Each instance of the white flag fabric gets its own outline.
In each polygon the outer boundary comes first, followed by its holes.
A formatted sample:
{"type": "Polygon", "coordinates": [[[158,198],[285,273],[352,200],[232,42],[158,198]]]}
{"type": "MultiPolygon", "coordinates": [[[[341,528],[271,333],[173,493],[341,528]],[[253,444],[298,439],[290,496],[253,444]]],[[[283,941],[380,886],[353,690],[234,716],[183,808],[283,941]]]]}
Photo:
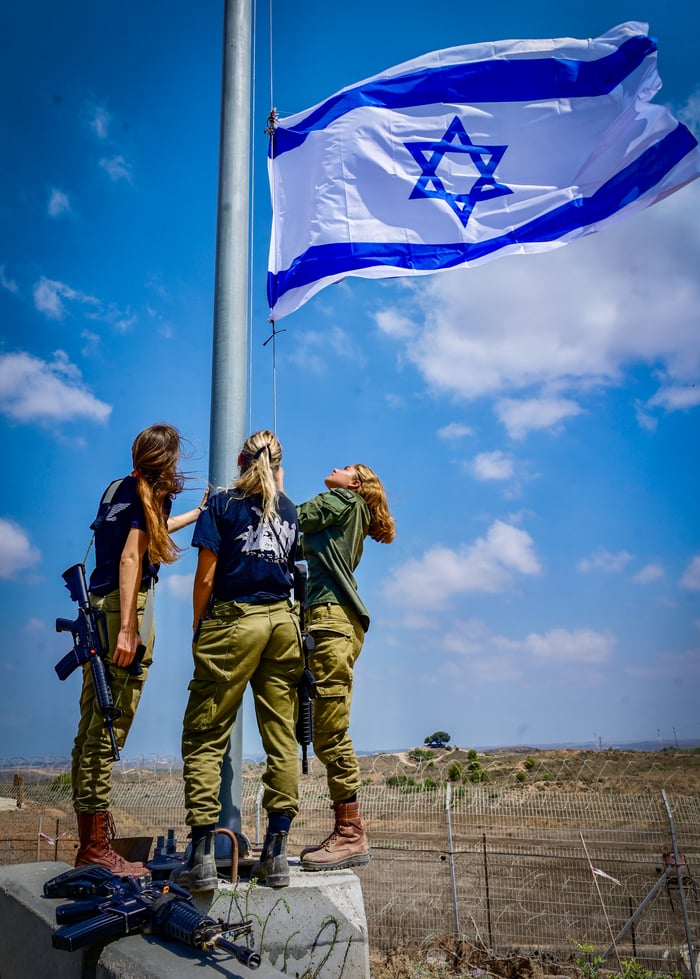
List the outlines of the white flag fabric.
{"type": "Polygon", "coordinates": [[[380,277],[423,274],[480,263],[505,254],[545,251],[597,230],[620,216],[651,205],[700,175],[700,152],[694,136],[663,107],[650,101],[661,86],[656,65],[657,46],[644,23],[628,22],[595,39],[510,40],[462,46],[427,54],[345,89],[311,109],[278,121],[271,139],[268,163],[273,211],[268,278],[268,298],[273,321],[291,313],[322,288],[347,276],[380,277]]]}

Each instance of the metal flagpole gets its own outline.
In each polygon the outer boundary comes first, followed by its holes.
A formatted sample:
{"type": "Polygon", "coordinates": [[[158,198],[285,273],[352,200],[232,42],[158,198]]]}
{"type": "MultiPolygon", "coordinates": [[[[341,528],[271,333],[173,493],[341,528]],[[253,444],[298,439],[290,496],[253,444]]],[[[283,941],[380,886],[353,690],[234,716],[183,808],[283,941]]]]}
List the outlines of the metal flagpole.
{"type": "MultiPolygon", "coordinates": [[[[209,478],[212,488],[228,486],[237,473],[237,459],[246,435],[247,398],[247,324],[248,302],[251,78],[251,0],[225,0],[216,242],[209,466],[209,478]]],[[[241,834],[242,760],[242,718],[239,713],[231,737],[228,752],[223,761],[220,800],[222,806],[219,825],[241,834]]],[[[216,841],[226,841],[225,834],[216,841]]]]}

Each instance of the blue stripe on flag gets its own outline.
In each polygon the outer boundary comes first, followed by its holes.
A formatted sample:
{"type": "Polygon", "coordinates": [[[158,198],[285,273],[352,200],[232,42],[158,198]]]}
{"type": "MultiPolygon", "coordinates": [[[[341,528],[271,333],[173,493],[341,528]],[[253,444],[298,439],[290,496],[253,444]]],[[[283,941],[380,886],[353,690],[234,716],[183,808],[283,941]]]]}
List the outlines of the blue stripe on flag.
{"type": "Polygon", "coordinates": [[[684,125],[679,125],[587,198],[577,198],[505,234],[477,243],[453,242],[439,244],[384,242],[351,242],[313,246],[296,258],[289,268],[276,274],[268,273],[268,299],[271,309],[287,291],[330,277],[340,278],[361,269],[382,266],[415,270],[425,272],[451,268],[481,259],[509,245],[553,241],[603,220],[644,196],[672,170],[674,166],[698,145],[696,139],[684,125]]]}
{"type": "Polygon", "coordinates": [[[550,57],[518,60],[500,59],[452,64],[387,78],[380,78],[336,94],[312,111],[293,129],[278,128],[270,145],[270,154],[277,157],[301,145],[310,133],[323,129],[353,109],[369,106],[390,109],[446,103],[523,102],[537,100],[594,97],[609,93],[640,65],[648,55],[657,51],[656,40],[645,35],[630,38],[611,54],[599,59],[587,61],[550,57]]]}

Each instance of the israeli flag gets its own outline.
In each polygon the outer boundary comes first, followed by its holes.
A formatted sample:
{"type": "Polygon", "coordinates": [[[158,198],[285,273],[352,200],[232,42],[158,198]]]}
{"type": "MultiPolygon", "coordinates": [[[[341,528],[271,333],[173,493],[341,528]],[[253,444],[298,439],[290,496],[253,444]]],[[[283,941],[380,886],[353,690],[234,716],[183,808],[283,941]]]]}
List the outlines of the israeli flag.
{"type": "Polygon", "coordinates": [[[268,163],[273,213],[268,276],[268,298],[273,321],[291,313],[322,288],[347,276],[380,277],[424,274],[483,262],[505,254],[535,252],[555,248],[661,199],[700,175],[700,153],[695,137],[664,108],[650,102],[662,85],[657,72],[657,46],[644,23],[628,22],[595,39],[510,40],[457,47],[425,55],[345,89],[311,109],[278,121],[271,138],[268,163]]]}

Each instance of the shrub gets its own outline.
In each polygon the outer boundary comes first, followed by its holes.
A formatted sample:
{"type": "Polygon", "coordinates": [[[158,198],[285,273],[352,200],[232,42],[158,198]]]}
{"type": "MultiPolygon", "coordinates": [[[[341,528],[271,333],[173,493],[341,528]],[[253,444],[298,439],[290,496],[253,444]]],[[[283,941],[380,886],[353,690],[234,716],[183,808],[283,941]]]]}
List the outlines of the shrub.
{"type": "Polygon", "coordinates": [[[464,777],[464,767],[460,762],[456,761],[449,766],[447,773],[447,777],[448,781],[455,782],[461,781],[464,777]]]}

